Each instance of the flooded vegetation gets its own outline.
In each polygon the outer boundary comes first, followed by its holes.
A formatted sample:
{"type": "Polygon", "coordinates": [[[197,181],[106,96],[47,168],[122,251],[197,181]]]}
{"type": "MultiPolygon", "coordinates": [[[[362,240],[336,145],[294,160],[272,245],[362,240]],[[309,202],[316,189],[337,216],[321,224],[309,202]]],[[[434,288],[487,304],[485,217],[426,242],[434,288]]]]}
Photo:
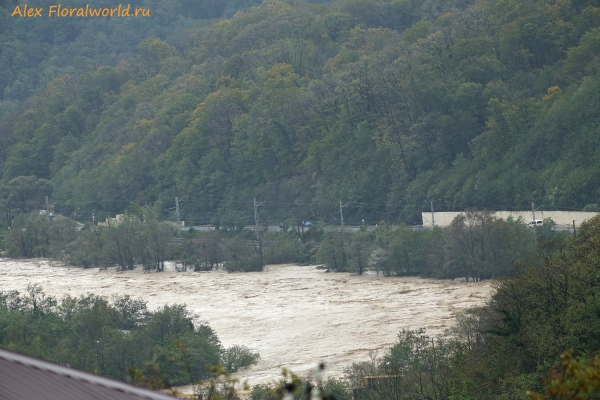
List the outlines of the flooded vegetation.
{"type": "Polygon", "coordinates": [[[47,295],[59,298],[67,294],[76,297],[89,293],[105,296],[127,295],[146,301],[150,310],[169,304],[183,304],[214,330],[224,346],[243,345],[259,353],[261,358],[257,365],[236,375],[252,384],[266,383],[278,378],[283,367],[301,374],[307,373],[317,362],[326,362],[328,376],[341,377],[344,369],[354,362],[368,360],[373,351],[381,354],[397,341],[399,330],[426,328],[429,335],[438,334],[453,325],[455,313],[463,309],[484,304],[491,294],[490,281],[476,283],[459,281],[424,279],[413,277],[383,278],[374,274],[358,276],[347,273],[328,273],[313,266],[268,265],[262,273],[229,273],[220,270],[207,272],[177,272],[167,263],[165,272],[124,271],[72,268],[45,260],[4,260],[0,260],[0,289],[25,291],[29,283],[41,285],[47,295]]]}

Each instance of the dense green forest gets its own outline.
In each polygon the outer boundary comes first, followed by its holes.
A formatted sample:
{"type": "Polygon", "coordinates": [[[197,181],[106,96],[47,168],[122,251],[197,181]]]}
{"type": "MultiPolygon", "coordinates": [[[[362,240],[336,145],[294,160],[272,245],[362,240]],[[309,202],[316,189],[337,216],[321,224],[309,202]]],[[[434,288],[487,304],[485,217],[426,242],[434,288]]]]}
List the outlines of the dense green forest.
{"type": "MultiPolygon", "coordinates": [[[[0,5],[0,44],[0,69],[4,72],[0,77],[0,100],[5,99],[3,111],[10,110],[16,103],[44,90],[49,83],[59,76],[77,77],[83,73],[95,71],[102,66],[116,66],[120,61],[136,56],[136,45],[148,37],[174,38],[186,29],[208,25],[210,20],[217,18],[230,17],[240,9],[248,8],[259,3],[245,0],[219,1],[192,1],[186,0],[167,2],[136,0],[128,3],[133,8],[143,8],[150,11],[150,16],[146,18],[139,17],[131,20],[119,18],[47,18],[50,6],[58,4],[48,0],[40,0],[29,6],[43,9],[42,15],[34,19],[18,18],[19,13],[12,16],[17,5],[23,10],[23,4],[12,0],[1,0],[0,5]]],[[[97,0],[89,5],[95,8],[113,7],[123,3],[107,0],[97,0]]],[[[62,7],[86,6],[86,2],[72,1],[62,7]]]]}
{"type": "Polygon", "coordinates": [[[390,221],[420,222],[419,213],[434,204],[437,209],[513,209],[529,207],[532,201],[544,209],[597,209],[600,172],[598,145],[598,46],[600,31],[600,5],[597,1],[403,0],[340,0],[331,4],[267,1],[256,6],[247,2],[219,2],[219,11],[208,2],[139,2],[153,11],[150,18],[76,18],[66,19],[9,17],[16,2],[2,2],[0,31],[3,98],[0,108],[0,156],[2,217],[41,207],[47,194],[59,213],[85,219],[124,211],[132,201],[142,205],[162,201],[166,209],[174,206],[174,197],[182,198],[180,215],[189,223],[216,223],[233,226],[253,220],[252,201],[256,196],[260,220],[276,224],[291,218],[338,222],[339,200],[345,204],[346,223],[390,221]]]}
{"type": "Polygon", "coordinates": [[[26,293],[0,291],[0,346],[75,368],[157,389],[194,383],[211,375],[207,367],[221,363],[231,372],[248,367],[259,359],[258,354],[243,346],[223,347],[212,329],[206,323],[198,322],[198,316],[190,313],[184,305],[166,305],[154,311],[148,311],[145,301],[132,298],[128,295],[114,296],[110,299],[90,294],[77,298],[66,296],[60,299],[45,295],[39,285],[29,285],[26,293]]]}

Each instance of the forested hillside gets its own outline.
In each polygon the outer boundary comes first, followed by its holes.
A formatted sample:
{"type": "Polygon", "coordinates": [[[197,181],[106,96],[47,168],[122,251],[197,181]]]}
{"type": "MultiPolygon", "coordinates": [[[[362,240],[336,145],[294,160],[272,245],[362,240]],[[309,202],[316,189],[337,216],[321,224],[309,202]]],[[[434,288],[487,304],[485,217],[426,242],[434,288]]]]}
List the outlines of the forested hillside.
{"type": "Polygon", "coordinates": [[[543,2],[530,0],[340,0],[330,4],[269,0],[253,8],[251,2],[215,2],[220,8],[205,2],[139,2],[152,11],[150,18],[114,18],[30,19],[9,17],[16,3],[5,0],[0,11],[0,56],[2,96],[0,129],[1,197],[6,210],[26,212],[41,206],[46,194],[61,213],[80,216],[121,212],[132,202],[148,204],[160,201],[167,207],[174,207],[174,197],[182,198],[182,218],[191,223],[244,224],[253,217],[252,202],[256,196],[261,221],[275,224],[290,218],[314,219],[337,224],[341,200],[346,223],[389,221],[419,222],[420,212],[434,203],[437,209],[527,209],[533,201],[544,209],[597,209],[600,174],[599,117],[600,97],[600,2],[596,0],[543,2]]]}
{"type": "MultiPolygon", "coordinates": [[[[42,9],[41,16],[33,18],[20,18],[21,13],[14,11],[18,5],[24,12],[24,5],[14,0],[1,0],[0,5],[0,41],[0,68],[3,73],[0,77],[0,98],[7,101],[7,109],[17,101],[23,100],[41,90],[58,75],[77,76],[82,73],[96,70],[100,66],[116,66],[121,60],[133,57],[136,53],[136,46],[143,39],[154,36],[162,39],[171,40],[187,28],[207,25],[211,19],[233,16],[237,10],[260,4],[251,0],[216,1],[206,0],[195,1],[179,0],[166,2],[137,0],[124,4],[109,0],[96,0],[90,6],[98,8],[130,5],[132,10],[139,8],[150,14],[146,17],[128,18],[48,18],[49,6],[56,6],[56,2],[41,0],[29,5],[32,9],[42,9]]],[[[76,0],[62,7],[85,7],[87,3],[76,0]]]]}

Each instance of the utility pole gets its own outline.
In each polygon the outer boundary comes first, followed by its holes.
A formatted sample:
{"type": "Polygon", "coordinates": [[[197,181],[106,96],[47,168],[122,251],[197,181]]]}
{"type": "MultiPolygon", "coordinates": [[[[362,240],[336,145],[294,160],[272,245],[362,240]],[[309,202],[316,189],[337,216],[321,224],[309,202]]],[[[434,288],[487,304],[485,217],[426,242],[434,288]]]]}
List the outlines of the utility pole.
{"type": "Polygon", "coordinates": [[[45,196],[45,216],[48,220],[49,216],[49,205],[48,196],[45,196]]]}
{"type": "Polygon", "coordinates": [[[259,240],[260,242],[259,235],[259,222],[258,211],[258,207],[264,203],[262,202],[258,203],[257,204],[256,199],[254,196],[253,200],[254,208],[255,228],[256,236],[258,241],[259,240]]]}
{"type": "Polygon", "coordinates": [[[262,265],[263,260],[262,245],[262,241],[260,240],[259,233],[259,224],[258,213],[257,209],[262,203],[262,202],[257,204],[256,202],[256,198],[254,196],[253,201],[254,208],[255,226],[255,231],[257,240],[259,243],[259,254],[261,265],[262,265]]]}
{"type": "Polygon", "coordinates": [[[535,215],[535,210],[534,203],[532,200],[532,211],[533,223],[534,235],[534,239],[537,246],[537,225],[535,215]]]}
{"type": "Polygon", "coordinates": [[[256,198],[254,196],[253,201],[254,209],[255,227],[255,231],[257,240],[259,240],[258,229],[258,215],[257,208],[258,206],[256,202],[256,198]]]}
{"type": "Polygon", "coordinates": [[[177,197],[175,197],[176,209],[177,228],[177,238],[181,237],[180,236],[181,225],[180,220],[179,200],[179,198],[177,197]]]}
{"type": "Polygon", "coordinates": [[[297,230],[298,234],[300,235],[299,240],[301,240],[303,244],[305,244],[304,229],[304,221],[301,220],[299,211],[299,207],[297,203],[296,204],[296,212],[297,230]]]}
{"type": "Polygon", "coordinates": [[[351,203],[347,203],[343,205],[342,204],[341,200],[339,201],[340,213],[341,229],[343,232],[344,225],[343,208],[349,205],[351,203]]]}
{"type": "Polygon", "coordinates": [[[345,240],[344,229],[343,208],[344,207],[348,205],[350,203],[346,203],[346,204],[342,206],[342,203],[340,199],[339,203],[340,207],[340,214],[341,228],[342,248],[343,248],[342,255],[342,262],[345,269],[346,263],[345,240]]]}
{"type": "Polygon", "coordinates": [[[431,207],[432,223],[432,228],[435,227],[434,216],[434,212],[433,203],[431,200],[431,207]]]}

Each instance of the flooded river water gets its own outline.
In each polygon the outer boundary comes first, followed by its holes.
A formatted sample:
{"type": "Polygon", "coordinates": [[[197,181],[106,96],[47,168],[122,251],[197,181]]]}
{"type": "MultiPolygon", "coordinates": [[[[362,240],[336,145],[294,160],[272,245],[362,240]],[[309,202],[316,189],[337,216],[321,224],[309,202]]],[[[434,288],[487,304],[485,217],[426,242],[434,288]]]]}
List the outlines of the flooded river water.
{"type": "Polygon", "coordinates": [[[406,277],[400,278],[384,278],[373,275],[355,276],[345,273],[328,273],[313,266],[278,265],[266,267],[264,272],[250,273],[229,273],[217,271],[199,273],[167,271],[161,273],[71,268],[44,260],[1,260],[0,264],[0,290],[25,290],[28,283],[41,284],[45,293],[59,298],[66,294],[73,296],[90,293],[107,296],[128,294],[146,301],[151,309],[167,304],[184,304],[215,330],[224,346],[244,345],[260,353],[261,361],[249,370],[238,373],[239,377],[253,384],[270,382],[280,377],[281,369],[285,367],[303,376],[319,362],[326,362],[326,376],[342,377],[344,368],[353,362],[368,360],[370,351],[378,351],[380,355],[395,342],[400,329],[425,327],[430,335],[438,334],[453,324],[455,314],[462,309],[483,304],[490,297],[490,282],[474,283],[406,277]]]}

